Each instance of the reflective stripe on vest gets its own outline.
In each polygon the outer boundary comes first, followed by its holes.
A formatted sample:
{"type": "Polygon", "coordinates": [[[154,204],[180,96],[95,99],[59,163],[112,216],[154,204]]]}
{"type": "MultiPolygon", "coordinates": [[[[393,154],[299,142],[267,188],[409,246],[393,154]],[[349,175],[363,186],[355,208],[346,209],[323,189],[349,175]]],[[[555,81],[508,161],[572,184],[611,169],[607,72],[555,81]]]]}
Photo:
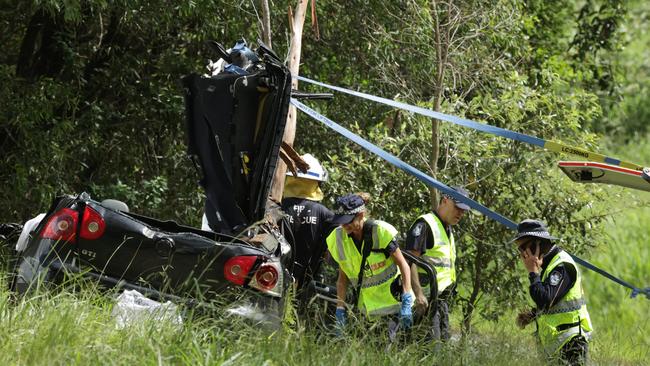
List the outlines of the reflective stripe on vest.
{"type": "Polygon", "coordinates": [[[343,237],[342,235],[343,229],[339,227],[335,230],[336,232],[336,242],[338,253],[339,258],[341,261],[345,261],[346,259],[345,255],[345,251],[343,247],[343,237]]]}
{"type": "Polygon", "coordinates": [[[591,339],[591,332],[581,331],[580,326],[576,326],[567,329],[562,333],[550,344],[545,348],[545,352],[549,355],[553,355],[553,352],[549,352],[553,349],[558,350],[568,342],[568,341],[576,336],[581,335],[588,341],[591,339]]]}
{"type": "Polygon", "coordinates": [[[379,226],[377,225],[373,225],[372,228],[372,233],[373,249],[377,250],[380,249],[380,243],[378,231],[379,226]]]}
{"type": "Polygon", "coordinates": [[[368,277],[364,277],[362,284],[362,288],[367,288],[379,285],[396,277],[398,269],[397,265],[393,262],[390,266],[383,271],[376,275],[368,277]]]}
{"type": "Polygon", "coordinates": [[[538,336],[545,353],[549,356],[555,356],[566,343],[573,338],[579,335],[583,335],[585,339],[589,339],[592,326],[583,293],[581,282],[581,273],[572,258],[565,252],[560,250],[552,259],[542,274],[542,282],[546,281],[547,278],[557,266],[564,264],[572,266],[576,272],[576,279],[574,284],[564,296],[561,300],[548,309],[539,311],[536,319],[538,336]],[[577,324],[566,329],[562,329],[562,326],[572,325],[577,324]]]}
{"type": "Polygon", "coordinates": [[[584,305],[586,305],[586,301],[581,296],[581,298],[573,300],[566,301],[562,301],[556,304],[551,308],[545,311],[540,312],[540,314],[544,314],[546,315],[564,313],[578,310],[584,305]]]}
{"type": "MultiPolygon", "coordinates": [[[[436,269],[436,274],[438,287],[438,291],[441,292],[456,282],[455,263],[455,244],[452,232],[448,237],[444,229],[443,225],[439,218],[433,212],[419,217],[416,221],[422,219],[427,223],[432,233],[434,246],[425,250],[422,257],[433,265],[436,269]]],[[[427,273],[420,269],[418,272],[423,274],[427,273]]]]}
{"type": "Polygon", "coordinates": [[[401,307],[401,303],[398,303],[393,305],[385,307],[380,308],[370,311],[367,312],[367,315],[371,317],[383,316],[395,314],[399,312],[401,307]]]}
{"type": "Polygon", "coordinates": [[[440,267],[451,268],[451,260],[448,258],[444,258],[426,257],[425,259],[436,267],[440,267]]]}

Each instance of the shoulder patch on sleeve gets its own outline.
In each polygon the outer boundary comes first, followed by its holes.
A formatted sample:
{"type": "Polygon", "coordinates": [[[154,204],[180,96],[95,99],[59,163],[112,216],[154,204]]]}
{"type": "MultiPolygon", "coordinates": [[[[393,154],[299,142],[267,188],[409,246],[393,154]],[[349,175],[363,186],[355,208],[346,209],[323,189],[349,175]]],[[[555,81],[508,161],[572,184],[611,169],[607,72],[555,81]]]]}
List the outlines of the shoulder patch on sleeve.
{"type": "Polygon", "coordinates": [[[549,278],[549,282],[551,286],[557,286],[562,280],[562,273],[559,271],[554,271],[550,274],[549,278]]]}

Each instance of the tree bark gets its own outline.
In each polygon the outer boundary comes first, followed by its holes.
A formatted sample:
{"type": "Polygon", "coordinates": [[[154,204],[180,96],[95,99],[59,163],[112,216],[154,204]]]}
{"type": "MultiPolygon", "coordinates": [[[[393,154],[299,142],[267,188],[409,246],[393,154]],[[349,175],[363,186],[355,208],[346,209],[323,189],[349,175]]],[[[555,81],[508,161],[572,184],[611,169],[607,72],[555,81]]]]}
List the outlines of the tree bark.
{"type": "MultiPolygon", "coordinates": [[[[432,5],[432,10],[434,14],[435,24],[434,33],[435,31],[435,43],[437,70],[435,82],[434,103],[433,109],[440,112],[441,106],[444,76],[446,69],[448,39],[443,39],[441,33],[443,30],[440,25],[441,20],[439,16],[437,3],[434,1],[432,5]]],[[[437,166],[440,154],[439,128],[440,122],[436,119],[432,119],[431,139],[432,147],[430,155],[430,163],[431,175],[434,179],[437,178],[437,166]]],[[[436,209],[440,199],[438,190],[430,187],[430,197],[432,209],[436,209]]]]}
{"type": "Polygon", "coordinates": [[[476,304],[481,291],[482,277],[482,270],[484,266],[484,248],[482,244],[479,244],[474,262],[474,277],[472,283],[472,291],[463,312],[462,335],[465,336],[471,332],[471,321],[476,304]]]}
{"type": "MultiPolygon", "coordinates": [[[[302,37],[304,23],[309,0],[299,0],[294,15],[292,25],[292,35],[288,63],[289,69],[292,75],[298,75],[300,62],[302,37]]],[[[287,166],[280,160],[275,172],[271,194],[271,198],[277,201],[281,201],[282,197],[287,166]]],[[[296,125],[296,108],[290,105],[288,114],[287,121],[283,137],[283,141],[292,147],[295,139],[296,125]]],[[[295,78],[292,82],[292,89],[297,89],[298,84],[295,78]]]]}
{"type": "Polygon", "coordinates": [[[270,16],[270,10],[268,0],[261,0],[262,17],[261,20],[262,35],[262,39],[268,48],[272,49],[271,29],[270,16]]]}

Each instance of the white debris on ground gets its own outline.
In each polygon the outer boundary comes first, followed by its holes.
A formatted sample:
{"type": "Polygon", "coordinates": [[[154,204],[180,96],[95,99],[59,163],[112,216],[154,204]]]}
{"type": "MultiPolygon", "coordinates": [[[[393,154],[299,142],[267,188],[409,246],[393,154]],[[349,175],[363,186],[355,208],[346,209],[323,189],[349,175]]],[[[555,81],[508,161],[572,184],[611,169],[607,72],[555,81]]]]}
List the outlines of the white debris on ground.
{"type": "Polygon", "coordinates": [[[16,251],[21,252],[25,250],[30,239],[30,234],[33,229],[38,225],[45,216],[45,213],[42,213],[37,216],[29,220],[23,225],[23,229],[16,244],[16,251]]]}
{"type": "Polygon", "coordinates": [[[182,319],[178,312],[177,306],[169,301],[163,303],[147,298],[136,290],[126,290],[117,297],[117,301],[112,311],[112,315],[116,321],[116,325],[118,329],[152,320],[159,322],[169,322],[175,325],[182,325],[182,319]]]}
{"type": "Polygon", "coordinates": [[[235,316],[246,319],[268,330],[275,330],[279,329],[282,321],[278,309],[264,309],[248,304],[242,304],[230,308],[226,310],[226,314],[235,316]]]}

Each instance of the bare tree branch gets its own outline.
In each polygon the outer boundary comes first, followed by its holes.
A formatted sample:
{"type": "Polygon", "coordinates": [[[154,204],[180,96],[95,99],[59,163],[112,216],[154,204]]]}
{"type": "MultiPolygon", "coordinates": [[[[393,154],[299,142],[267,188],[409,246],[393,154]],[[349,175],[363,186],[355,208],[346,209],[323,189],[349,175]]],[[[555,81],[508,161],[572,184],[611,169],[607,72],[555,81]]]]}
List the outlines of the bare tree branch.
{"type": "MultiPolygon", "coordinates": [[[[299,75],[299,70],[301,53],[303,29],[306,12],[309,0],[299,0],[296,6],[295,13],[292,22],[292,37],[288,57],[288,64],[289,70],[292,75],[299,75]]],[[[283,162],[279,162],[275,172],[271,194],[272,199],[279,201],[282,199],[285,179],[285,175],[287,167],[283,162]]],[[[295,107],[290,106],[287,118],[287,122],[283,137],[283,141],[290,146],[292,146],[295,138],[296,126],[296,116],[297,112],[295,107]]],[[[296,79],[292,79],[292,89],[298,89],[298,83],[296,79]]]]}

